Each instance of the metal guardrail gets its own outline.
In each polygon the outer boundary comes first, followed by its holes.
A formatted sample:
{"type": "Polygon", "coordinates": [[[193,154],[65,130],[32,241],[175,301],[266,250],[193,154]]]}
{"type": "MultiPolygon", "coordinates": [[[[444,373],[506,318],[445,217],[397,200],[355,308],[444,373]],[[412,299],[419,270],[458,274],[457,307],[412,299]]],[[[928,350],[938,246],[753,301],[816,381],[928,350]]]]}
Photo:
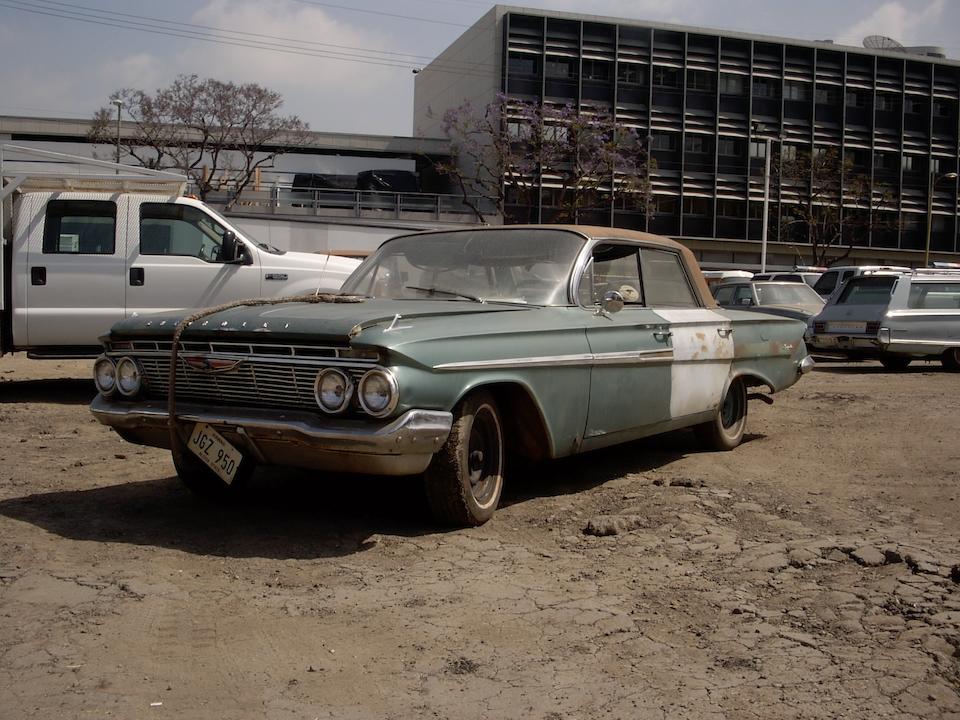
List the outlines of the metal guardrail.
{"type": "MultiPolygon", "coordinates": [[[[269,190],[259,191],[244,190],[233,205],[233,211],[256,214],[316,217],[338,217],[446,222],[451,223],[476,223],[480,220],[460,196],[428,193],[409,193],[340,189],[315,189],[295,190],[290,188],[274,187],[269,190]]],[[[494,203],[485,198],[475,197],[470,200],[485,217],[492,218],[497,215],[494,203]]],[[[210,203],[228,203],[235,195],[226,192],[209,193],[206,199],[210,203]]]]}

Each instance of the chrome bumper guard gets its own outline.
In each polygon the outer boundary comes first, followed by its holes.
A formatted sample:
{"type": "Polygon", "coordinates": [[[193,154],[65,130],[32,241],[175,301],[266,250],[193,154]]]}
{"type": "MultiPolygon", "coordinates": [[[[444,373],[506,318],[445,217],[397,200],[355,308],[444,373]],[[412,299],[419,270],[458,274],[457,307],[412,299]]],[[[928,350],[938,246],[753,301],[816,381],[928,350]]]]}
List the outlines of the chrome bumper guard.
{"type": "Polygon", "coordinates": [[[814,369],[815,363],[814,359],[810,355],[806,355],[798,364],[798,375],[803,375],[808,373],[814,369]]]}
{"type": "MultiPolygon", "coordinates": [[[[205,406],[183,403],[177,407],[177,422],[186,425],[206,422],[246,453],[263,463],[304,467],[322,470],[397,475],[415,474],[425,470],[433,456],[444,444],[452,427],[452,414],[448,412],[413,409],[390,421],[335,419],[303,412],[226,408],[219,410],[205,406]]],[[[166,402],[110,400],[98,395],[89,407],[99,422],[114,429],[124,438],[137,443],[159,447],[170,447],[166,402]]]]}

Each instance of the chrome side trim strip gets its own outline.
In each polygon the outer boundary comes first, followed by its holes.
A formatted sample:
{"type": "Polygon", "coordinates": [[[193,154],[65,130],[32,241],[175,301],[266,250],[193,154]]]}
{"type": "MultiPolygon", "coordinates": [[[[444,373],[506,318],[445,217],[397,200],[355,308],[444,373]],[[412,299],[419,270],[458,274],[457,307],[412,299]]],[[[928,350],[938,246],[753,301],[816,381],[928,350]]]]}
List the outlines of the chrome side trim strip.
{"type": "Polygon", "coordinates": [[[580,366],[589,367],[601,365],[638,365],[670,363],[673,359],[673,349],[658,349],[653,350],[614,352],[593,354],[589,353],[580,354],[511,358],[493,360],[446,363],[433,366],[433,370],[442,372],[474,370],[505,369],[572,366],[580,366]]]}

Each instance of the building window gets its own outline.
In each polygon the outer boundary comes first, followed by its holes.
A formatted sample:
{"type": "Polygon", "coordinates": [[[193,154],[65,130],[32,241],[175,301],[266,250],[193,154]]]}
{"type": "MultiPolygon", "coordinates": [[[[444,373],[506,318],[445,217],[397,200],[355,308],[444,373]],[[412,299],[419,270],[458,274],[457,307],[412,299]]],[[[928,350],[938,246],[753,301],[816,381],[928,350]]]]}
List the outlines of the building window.
{"type": "Polygon", "coordinates": [[[809,101],[810,97],[810,83],[789,80],[784,83],[784,99],[796,101],[809,101]]]}
{"type": "Polygon", "coordinates": [[[721,94],[743,96],[746,91],[746,76],[725,73],[721,73],[719,79],[719,90],[721,94]]]}
{"type": "Polygon", "coordinates": [[[796,161],[798,147],[795,145],[783,144],[781,147],[781,160],[787,162],[792,162],[796,161]]]}
{"type": "Polygon", "coordinates": [[[779,97],[779,83],[773,79],[763,78],[755,78],[753,82],[753,93],[755,97],[764,98],[775,99],[779,97]]]}
{"type": "Polygon", "coordinates": [[[544,138],[549,141],[560,142],[564,142],[567,140],[569,128],[565,125],[548,124],[544,126],[544,138]]]}
{"type": "Polygon", "coordinates": [[[952,103],[949,101],[941,99],[937,99],[933,101],[932,111],[933,109],[933,115],[937,117],[948,118],[952,116],[952,103]]]}
{"type": "Polygon", "coordinates": [[[903,155],[901,159],[901,169],[905,172],[912,172],[919,171],[919,158],[909,155],[903,155]]]}
{"type": "Polygon", "coordinates": [[[719,137],[717,141],[718,143],[718,154],[722,156],[733,157],[740,157],[742,154],[742,145],[741,141],[733,138],[725,137],[719,137]]]}
{"type": "Polygon", "coordinates": [[[717,211],[716,213],[718,217],[738,219],[746,218],[746,205],[744,201],[725,199],[717,199],[717,211]]]}
{"type": "Polygon", "coordinates": [[[599,82],[609,82],[611,78],[611,62],[585,59],[582,62],[582,76],[584,80],[599,82]]]}
{"type": "Polygon", "coordinates": [[[520,56],[511,54],[509,57],[508,71],[511,76],[535,76],[538,74],[539,58],[531,56],[520,56]]]}
{"type": "Polygon", "coordinates": [[[701,70],[696,70],[690,69],[687,75],[687,86],[688,90],[707,92],[714,92],[716,82],[716,77],[713,73],[701,70]]]}
{"type": "Polygon", "coordinates": [[[710,145],[708,136],[694,134],[690,134],[685,136],[684,144],[685,152],[689,153],[702,154],[710,153],[712,149],[710,145]]]}
{"type": "Polygon", "coordinates": [[[815,91],[815,102],[819,104],[838,105],[841,97],[841,92],[840,88],[833,86],[818,86],[815,91]]]}
{"type": "Polygon", "coordinates": [[[677,144],[677,137],[675,134],[661,133],[656,133],[651,136],[650,143],[650,150],[668,151],[672,151],[676,150],[677,144]]]}
{"type": "Polygon", "coordinates": [[[766,141],[754,140],[750,142],[750,155],[751,159],[762,159],[766,157],[766,141]]]}
{"type": "Polygon", "coordinates": [[[869,101],[869,96],[864,92],[857,90],[847,90],[846,95],[846,106],[852,108],[864,108],[868,107],[869,101]]]}
{"type": "Polygon", "coordinates": [[[909,96],[904,99],[904,113],[923,114],[926,109],[926,104],[924,100],[920,98],[910,97],[909,96]]]}
{"type": "Polygon", "coordinates": [[[890,94],[879,93],[876,97],[876,107],[878,111],[893,112],[898,109],[897,96],[890,94]]]}
{"type": "Polygon", "coordinates": [[[653,85],[657,87],[666,88],[680,88],[680,77],[679,70],[674,68],[659,66],[654,66],[653,71],[653,85]]]}
{"type": "Polygon", "coordinates": [[[575,61],[571,59],[561,59],[551,58],[546,61],[545,68],[547,78],[565,80],[576,78],[576,70],[575,61]]]}
{"type": "Polygon", "coordinates": [[[661,215],[668,215],[675,216],[677,212],[677,201],[674,196],[655,195],[652,199],[652,210],[654,214],[661,215]]]}
{"type": "Polygon", "coordinates": [[[708,198],[692,197],[685,197],[683,200],[683,214],[689,216],[705,217],[709,215],[710,204],[708,198]]]}
{"type": "Polygon", "coordinates": [[[897,156],[892,153],[877,152],[874,156],[874,165],[877,170],[881,170],[896,171],[896,166],[897,156]]]}
{"type": "Polygon", "coordinates": [[[632,63],[620,63],[618,66],[618,82],[623,85],[641,85],[645,84],[646,78],[644,66],[632,63]]]}

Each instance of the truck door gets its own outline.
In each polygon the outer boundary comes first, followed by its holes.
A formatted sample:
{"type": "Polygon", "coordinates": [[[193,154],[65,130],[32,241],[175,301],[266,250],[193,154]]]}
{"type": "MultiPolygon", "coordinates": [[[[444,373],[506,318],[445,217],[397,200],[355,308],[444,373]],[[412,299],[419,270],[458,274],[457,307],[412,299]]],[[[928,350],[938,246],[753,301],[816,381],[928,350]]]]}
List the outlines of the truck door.
{"type": "Polygon", "coordinates": [[[99,346],[98,337],[108,331],[112,324],[123,317],[124,287],[124,243],[117,240],[118,206],[115,200],[68,199],[55,194],[32,220],[27,245],[27,259],[24,278],[18,279],[25,284],[26,347],[33,352],[55,355],[87,354],[96,353],[99,346]]]}
{"type": "Polygon", "coordinates": [[[227,264],[221,256],[223,235],[228,230],[212,215],[195,205],[167,202],[143,202],[131,213],[126,278],[126,316],[186,308],[208,307],[235,300],[257,297],[261,294],[259,255],[249,246],[244,251],[245,263],[227,264]]]}

